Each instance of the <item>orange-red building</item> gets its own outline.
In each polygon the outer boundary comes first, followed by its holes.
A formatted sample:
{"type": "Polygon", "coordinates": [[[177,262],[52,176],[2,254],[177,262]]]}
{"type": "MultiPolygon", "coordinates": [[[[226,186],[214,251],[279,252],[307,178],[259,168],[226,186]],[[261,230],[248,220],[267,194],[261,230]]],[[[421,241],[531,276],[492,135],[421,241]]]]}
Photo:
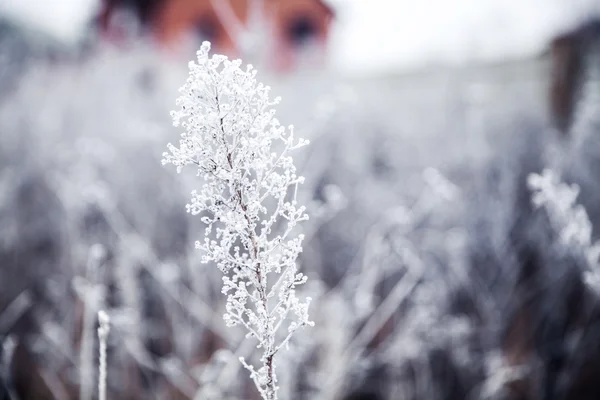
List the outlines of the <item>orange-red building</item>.
{"type": "Polygon", "coordinates": [[[321,0],[130,0],[107,0],[103,18],[105,33],[111,34],[109,21],[112,15],[120,6],[129,5],[134,11],[147,30],[161,45],[170,46],[191,34],[211,42],[215,51],[234,56],[240,55],[240,33],[247,29],[256,16],[263,22],[267,39],[261,44],[273,65],[280,69],[288,69],[296,65],[306,49],[310,48],[313,54],[324,54],[334,13],[331,7],[321,0]]]}

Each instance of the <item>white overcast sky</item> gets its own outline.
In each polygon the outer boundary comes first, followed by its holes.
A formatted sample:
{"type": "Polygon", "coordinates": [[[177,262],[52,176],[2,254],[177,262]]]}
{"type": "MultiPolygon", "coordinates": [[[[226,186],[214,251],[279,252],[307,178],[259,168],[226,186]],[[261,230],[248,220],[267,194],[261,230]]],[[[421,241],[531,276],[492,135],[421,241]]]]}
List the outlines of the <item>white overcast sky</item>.
{"type": "MultiPolygon", "coordinates": [[[[348,74],[366,74],[411,69],[434,63],[457,63],[474,60],[494,60],[533,55],[542,50],[552,36],[591,14],[600,15],[600,0],[326,0],[336,7],[338,18],[331,46],[332,62],[348,74]]],[[[0,0],[0,12],[50,33],[60,39],[67,41],[75,40],[97,7],[100,0],[0,0]]]]}
{"type": "Polygon", "coordinates": [[[576,22],[593,14],[600,17],[600,0],[330,0],[339,6],[339,28],[333,38],[332,55],[334,62],[343,66],[346,71],[353,73],[384,71],[391,69],[411,69],[433,63],[457,63],[474,60],[496,60],[533,55],[543,50],[552,36],[573,26],[576,22]]]}
{"type": "Polygon", "coordinates": [[[24,22],[37,29],[48,33],[60,40],[71,42],[77,39],[85,26],[97,10],[100,0],[0,0],[0,14],[8,15],[11,18],[20,22],[24,22]]]}

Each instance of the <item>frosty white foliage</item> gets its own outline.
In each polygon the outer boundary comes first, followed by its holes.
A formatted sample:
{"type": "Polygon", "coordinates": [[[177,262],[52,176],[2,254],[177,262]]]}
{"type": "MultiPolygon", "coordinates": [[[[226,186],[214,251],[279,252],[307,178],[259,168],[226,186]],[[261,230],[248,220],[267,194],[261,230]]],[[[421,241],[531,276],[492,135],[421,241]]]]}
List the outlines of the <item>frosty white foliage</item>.
{"type": "Polygon", "coordinates": [[[574,248],[584,253],[590,269],[585,272],[585,282],[600,294],[600,269],[598,263],[598,259],[600,255],[600,243],[592,243],[592,231],[593,227],[583,206],[576,204],[576,200],[579,193],[579,188],[576,184],[571,186],[561,183],[556,175],[550,169],[546,169],[540,174],[531,174],[528,178],[528,186],[533,191],[532,200],[535,207],[544,207],[547,211],[551,221],[558,231],[561,243],[568,248],[574,248]]]}
{"type": "Polygon", "coordinates": [[[255,70],[249,64],[244,71],[239,60],[231,61],[221,54],[209,57],[210,43],[204,42],[197,54],[197,61],[189,64],[190,74],[177,101],[181,109],[172,113],[174,124],[185,129],[178,147],[169,144],[162,163],[175,165],[180,173],[184,166],[193,165],[204,180],[203,188],[194,192],[186,210],[194,215],[200,214],[202,222],[206,224],[204,240],[196,242],[196,247],[203,251],[203,263],[214,262],[224,274],[222,292],[228,296],[224,318],[228,326],[242,325],[263,350],[260,367],[256,369],[241,359],[264,399],[277,399],[277,382],[273,357],[287,343],[296,329],[313,323],[308,319],[309,297],[304,303],[295,296],[295,287],[306,282],[306,277],[297,271],[296,260],[302,248],[303,235],[293,235],[298,222],[309,219],[304,208],[296,203],[297,188],[304,178],[297,175],[290,152],[309,143],[301,139],[295,140],[291,125],[287,130],[275,119],[273,106],[279,102],[278,98],[273,101],[269,99],[269,87],[257,82],[255,70]],[[285,329],[285,336],[276,334],[285,329]]]}

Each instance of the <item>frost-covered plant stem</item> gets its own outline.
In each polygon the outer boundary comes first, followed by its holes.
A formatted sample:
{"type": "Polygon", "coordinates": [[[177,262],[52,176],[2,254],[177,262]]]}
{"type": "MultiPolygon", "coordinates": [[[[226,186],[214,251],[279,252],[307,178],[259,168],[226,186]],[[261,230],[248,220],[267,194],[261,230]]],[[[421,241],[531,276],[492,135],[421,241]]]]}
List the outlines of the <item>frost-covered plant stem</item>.
{"type": "Polygon", "coordinates": [[[98,327],[99,348],[99,377],[98,386],[99,400],[106,400],[107,374],[107,342],[110,329],[110,322],[108,314],[102,310],[98,312],[99,328],[98,327]]]}
{"type": "Polygon", "coordinates": [[[199,61],[190,63],[190,74],[178,100],[181,110],[172,113],[175,126],[186,128],[178,147],[168,144],[169,153],[164,153],[163,164],[172,163],[179,171],[191,164],[205,180],[201,190],[192,192],[191,202],[187,206],[188,212],[201,215],[202,222],[206,224],[204,241],[197,242],[196,247],[204,252],[203,263],[214,262],[223,273],[223,293],[227,295],[225,321],[228,326],[241,325],[248,331],[248,336],[256,338],[263,352],[258,370],[241,358],[262,397],[269,400],[277,399],[276,354],[300,327],[313,324],[308,318],[309,298],[303,303],[295,295],[296,286],[305,283],[306,277],[297,271],[296,260],[302,248],[303,235],[294,235],[296,224],[307,219],[304,206],[297,205],[296,192],[304,178],[297,175],[290,152],[309,143],[301,139],[295,141],[292,126],[287,130],[275,119],[272,107],[280,101],[268,99],[270,88],[256,82],[256,70],[249,66],[244,70],[240,69],[241,61],[231,61],[220,55],[207,56],[211,45],[205,41],[197,54],[199,61]],[[285,336],[279,333],[286,328],[285,336]]]}
{"type": "Polygon", "coordinates": [[[86,269],[86,274],[88,279],[81,277],[76,277],[73,282],[75,291],[83,302],[83,322],[81,340],[81,346],[79,360],[79,373],[80,379],[79,398],[82,400],[88,400],[92,398],[94,389],[94,329],[96,314],[104,300],[104,286],[100,284],[94,284],[95,276],[104,256],[104,249],[99,245],[93,245],[90,249],[86,269]]]}
{"type": "MultiPolygon", "coordinates": [[[[270,320],[266,319],[263,323],[266,323],[267,327],[266,331],[270,333],[266,341],[267,345],[264,349],[263,359],[266,370],[267,379],[266,383],[263,382],[265,388],[263,396],[270,400],[276,397],[276,392],[273,365],[273,358],[275,354],[273,350],[274,336],[273,328],[270,320]]],[[[269,315],[268,302],[266,290],[267,285],[266,276],[263,278],[259,257],[259,251],[258,242],[254,230],[249,230],[248,234],[252,245],[252,253],[253,264],[256,266],[254,271],[256,283],[256,289],[258,292],[263,315],[269,315]]],[[[248,207],[243,200],[241,189],[238,189],[236,193],[240,208],[243,210],[244,218],[251,227],[251,220],[247,212],[248,207]]],[[[258,381],[253,377],[256,385],[260,389],[262,383],[258,381]]],[[[252,372],[253,368],[245,364],[242,357],[241,362],[252,372]]],[[[234,168],[229,161],[230,168],[234,168]]]]}
{"type": "Polygon", "coordinates": [[[84,305],[83,328],[80,355],[80,385],[79,398],[83,400],[89,400],[92,398],[93,390],[93,364],[94,331],[93,328],[95,320],[94,317],[95,311],[90,303],[85,301],[84,305]]]}

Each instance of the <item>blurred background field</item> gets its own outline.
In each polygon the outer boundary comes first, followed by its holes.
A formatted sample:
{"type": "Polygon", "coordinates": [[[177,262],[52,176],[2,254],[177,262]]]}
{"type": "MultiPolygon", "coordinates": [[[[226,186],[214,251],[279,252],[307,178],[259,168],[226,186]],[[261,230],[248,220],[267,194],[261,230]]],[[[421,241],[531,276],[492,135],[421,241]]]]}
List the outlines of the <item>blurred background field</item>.
{"type": "MultiPolygon", "coordinates": [[[[193,243],[204,234],[199,218],[184,213],[191,190],[200,186],[198,178],[160,166],[167,143],[179,140],[169,114],[200,42],[210,40],[215,51],[257,66],[260,80],[284,98],[276,113],[284,124],[294,124],[298,134],[312,142],[295,160],[306,181],[301,194],[311,215],[299,266],[310,279],[302,295],[312,296],[311,315],[317,326],[297,333],[290,350],[277,356],[282,399],[600,399],[600,319],[598,293],[585,277],[597,267],[588,246],[563,246],[564,231],[591,232],[600,216],[600,164],[600,5],[593,1],[551,0],[507,1],[273,0],[5,0],[0,3],[0,399],[96,399],[98,309],[106,310],[112,322],[108,353],[108,399],[255,399],[259,397],[237,359],[256,356],[253,342],[241,330],[224,327],[220,271],[202,263],[193,243]],[[590,226],[558,224],[542,209],[533,208],[526,176],[551,167],[562,180],[580,185],[578,202],[586,207],[590,226]]],[[[563,212],[573,204],[557,195],[563,212]]]]}

